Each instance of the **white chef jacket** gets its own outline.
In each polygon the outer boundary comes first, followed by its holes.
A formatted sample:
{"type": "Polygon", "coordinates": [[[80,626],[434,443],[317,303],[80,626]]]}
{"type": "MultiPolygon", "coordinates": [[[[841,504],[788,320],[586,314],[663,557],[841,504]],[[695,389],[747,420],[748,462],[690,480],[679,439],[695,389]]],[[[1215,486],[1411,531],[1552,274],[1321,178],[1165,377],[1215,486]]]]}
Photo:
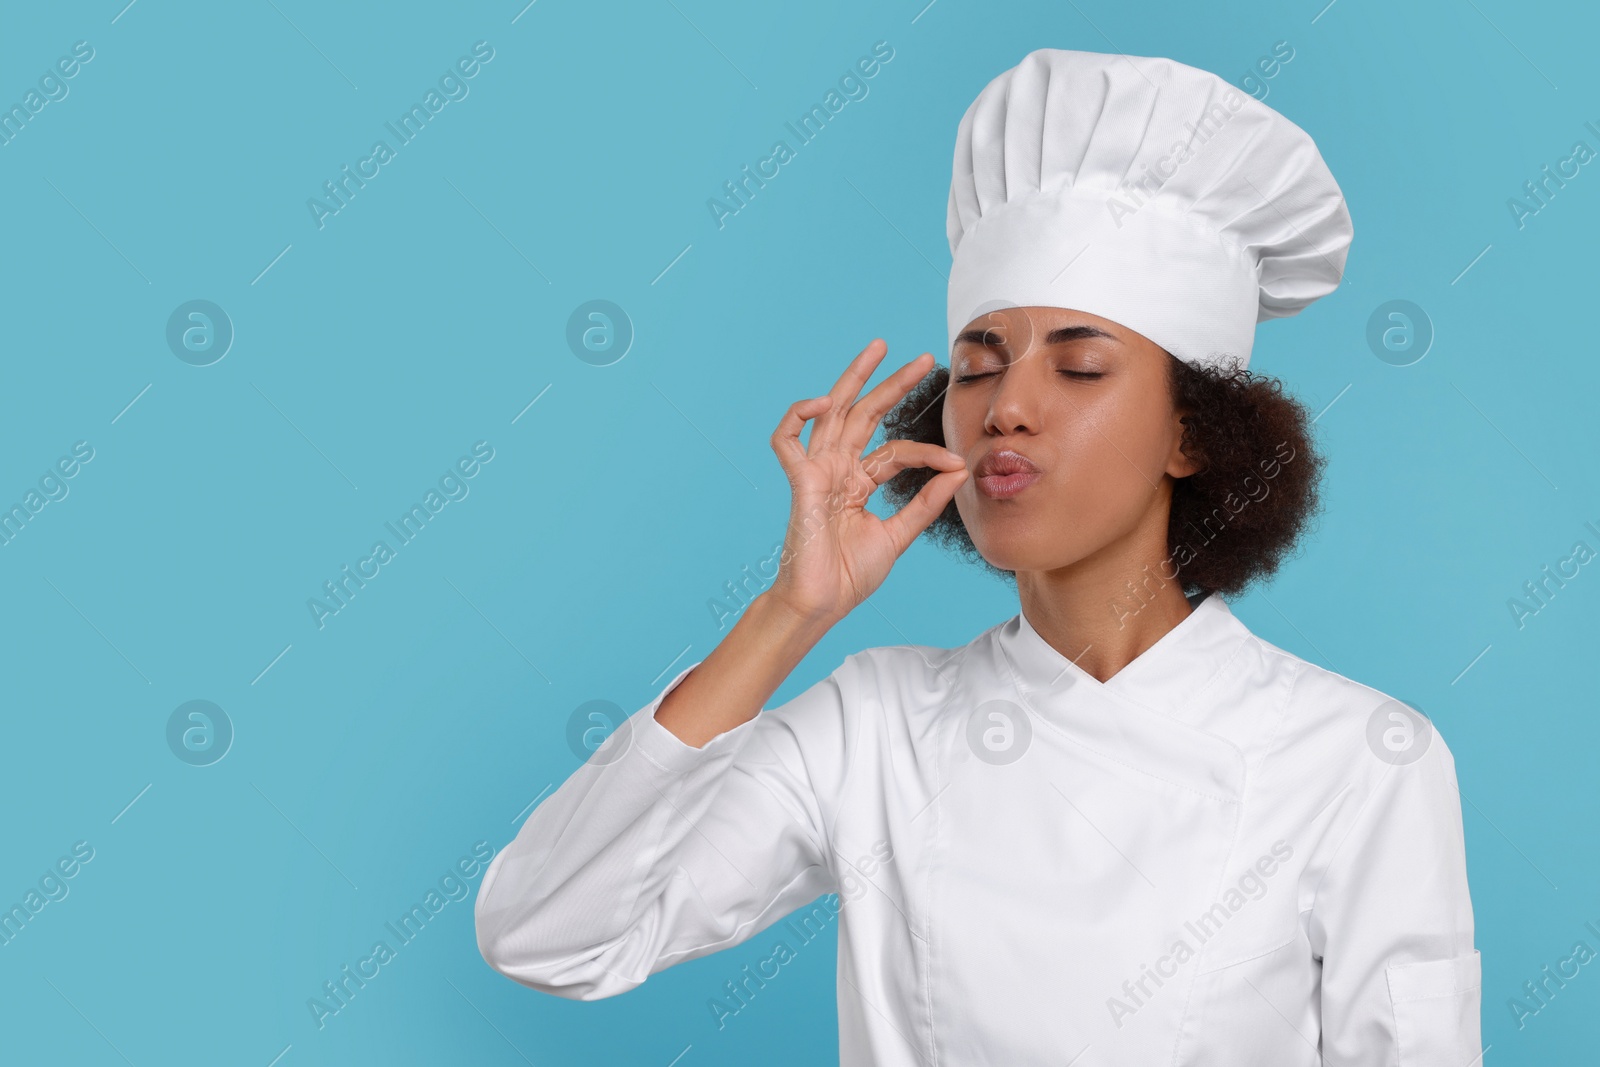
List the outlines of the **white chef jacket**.
{"type": "MultiPolygon", "coordinates": [[[[479,948],[494,969],[541,992],[584,1001],[621,994],[667,967],[767,934],[778,962],[830,922],[837,922],[839,1055],[843,1067],[1214,1065],[1221,1067],[1477,1067],[1480,1050],[1480,979],[1453,757],[1436,731],[1411,729],[1391,698],[1260,640],[1214,595],[1104,684],[1059,654],[1020,613],[954,650],[907,644],[861,650],[803,693],[694,749],[653,719],[662,698],[696,666],[686,667],[538,806],[486,872],[474,906],[479,948]]],[[[748,967],[740,983],[709,992],[732,1013],[766,981],[748,967]]]]}

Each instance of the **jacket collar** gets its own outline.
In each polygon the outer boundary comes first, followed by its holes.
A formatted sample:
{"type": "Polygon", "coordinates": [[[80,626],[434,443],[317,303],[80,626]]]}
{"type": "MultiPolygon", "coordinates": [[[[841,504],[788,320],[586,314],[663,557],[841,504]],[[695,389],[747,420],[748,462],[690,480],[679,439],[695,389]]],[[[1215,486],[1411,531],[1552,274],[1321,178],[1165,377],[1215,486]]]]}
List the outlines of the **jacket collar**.
{"type": "Polygon", "coordinates": [[[1032,697],[1055,701],[1058,697],[1112,696],[1177,719],[1189,719],[1194,705],[1203,699],[1234,656],[1241,651],[1250,632],[1219,596],[1213,594],[1202,597],[1189,615],[1106,682],[1102,683],[1046,642],[1021,612],[998,627],[995,638],[1014,670],[1016,684],[1032,697]]]}
{"type": "Polygon", "coordinates": [[[1012,689],[1027,708],[1041,717],[1042,726],[1107,759],[1142,772],[1151,781],[1166,782],[1229,804],[1242,800],[1246,774],[1244,754],[1233,742],[1190,721],[1224,696],[1226,667],[1245,647],[1250,633],[1215,594],[1202,600],[1186,618],[1104,684],[1049,646],[1021,613],[988,631],[997,655],[998,683],[1012,689]]]}

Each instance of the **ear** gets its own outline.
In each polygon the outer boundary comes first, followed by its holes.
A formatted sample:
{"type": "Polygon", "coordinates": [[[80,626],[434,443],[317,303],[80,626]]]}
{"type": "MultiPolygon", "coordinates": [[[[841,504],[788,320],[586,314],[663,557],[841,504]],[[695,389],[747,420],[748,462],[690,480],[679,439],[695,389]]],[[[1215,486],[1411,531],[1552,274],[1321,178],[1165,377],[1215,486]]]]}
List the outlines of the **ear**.
{"type": "Polygon", "coordinates": [[[1189,476],[1203,470],[1206,465],[1203,460],[1190,457],[1183,452],[1182,446],[1186,433],[1184,419],[1193,414],[1182,406],[1180,399],[1182,392],[1179,386],[1179,375],[1192,374],[1182,362],[1163,350],[1167,357],[1169,395],[1172,401],[1171,428],[1171,443],[1164,472],[1175,479],[1189,476]]]}
{"type": "Polygon", "coordinates": [[[1177,409],[1173,415],[1173,430],[1172,443],[1164,472],[1174,478],[1187,477],[1204,469],[1205,465],[1204,461],[1185,454],[1181,448],[1185,435],[1185,427],[1182,421],[1187,413],[1177,409]]]}

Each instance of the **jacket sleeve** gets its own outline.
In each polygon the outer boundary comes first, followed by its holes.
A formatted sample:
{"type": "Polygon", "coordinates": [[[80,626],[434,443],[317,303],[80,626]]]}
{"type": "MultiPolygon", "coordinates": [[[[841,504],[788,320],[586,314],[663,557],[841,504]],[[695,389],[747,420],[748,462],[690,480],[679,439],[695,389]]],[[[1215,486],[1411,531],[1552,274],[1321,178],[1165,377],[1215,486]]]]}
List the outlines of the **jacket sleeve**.
{"type": "Polygon", "coordinates": [[[1481,960],[1474,946],[1474,921],[1467,880],[1460,799],[1452,754],[1430,723],[1427,749],[1415,761],[1389,763],[1372,756],[1374,770],[1358,811],[1329,862],[1314,899],[1309,930],[1314,953],[1322,959],[1322,1062],[1329,1067],[1477,1067],[1481,1062],[1480,1000],[1481,960]]]}
{"type": "Polygon", "coordinates": [[[739,944],[818,896],[838,890],[830,858],[829,829],[848,763],[841,668],[789,701],[715,737],[698,750],[680,740],[653,717],[661,702],[699,663],[681,671],[648,705],[631,715],[557,790],[536,807],[513,840],[490,864],[475,899],[475,927],[480,952],[492,968],[526,986],[569,999],[592,1000],[626,992],[665,967],[739,944]]]}

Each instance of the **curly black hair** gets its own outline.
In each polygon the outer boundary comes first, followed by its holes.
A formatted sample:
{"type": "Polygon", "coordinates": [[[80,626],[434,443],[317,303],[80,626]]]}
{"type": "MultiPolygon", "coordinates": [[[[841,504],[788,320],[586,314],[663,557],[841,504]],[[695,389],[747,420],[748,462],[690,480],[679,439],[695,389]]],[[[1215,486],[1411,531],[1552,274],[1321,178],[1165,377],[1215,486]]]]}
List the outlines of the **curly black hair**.
{"type": "MultiPolygon", "coordinates": [[[[1175,481],[1168,527],[1169,556],[1163,578],[1180,580],[1186,596],[1215,592],[1228,597],[1274,574],[1321,509],[1318,488],[1325,461],[1313,447],[1311,414],[1277,380],[1234,365],[1193,366],[1168,355],[1173,403],[1184,427],[1181,451],[1205,465],[1196,473],[1175,481]]],[[[886,440],[904,439],[944,446],[942,408],[949,381],[949,368],[938,365],[882,420],[886,440]]],[[[1001,577],[1014,578],[1014,573],[993,566],[979,554],[952,500],[924,533],[927,537],[1001,577]]],[[[897,508],[907,504],[937,472],[925,467],[902,470],[883,485],[885,499],[897,508]]]]}

